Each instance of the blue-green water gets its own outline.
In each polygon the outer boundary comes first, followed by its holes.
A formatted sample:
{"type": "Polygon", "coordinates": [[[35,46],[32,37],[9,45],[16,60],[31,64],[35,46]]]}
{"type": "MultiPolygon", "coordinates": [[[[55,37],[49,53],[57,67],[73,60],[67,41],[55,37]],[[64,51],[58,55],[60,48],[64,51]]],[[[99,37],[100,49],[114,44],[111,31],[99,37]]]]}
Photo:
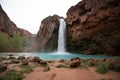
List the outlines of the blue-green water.
{"type": "Polygon", "coordinates": [[[102,58],[114,58],[112,56],[108,56],[98,55],[89,55],[81,54],[77,54],[65,53],[61,52],[57,53],[59,52],[55,53],[56,52],[52,53],[0,53],[0,56],[7,56],[9,54],[13,54],[15,56],[20,56],[25,55],[26,57],[31,56],[37,56],[44,60],[56,60],[63,59],[68,60],[74,57],[85,58],[83,59],[95,58],[99,58],[97,59],[102,58]]]}

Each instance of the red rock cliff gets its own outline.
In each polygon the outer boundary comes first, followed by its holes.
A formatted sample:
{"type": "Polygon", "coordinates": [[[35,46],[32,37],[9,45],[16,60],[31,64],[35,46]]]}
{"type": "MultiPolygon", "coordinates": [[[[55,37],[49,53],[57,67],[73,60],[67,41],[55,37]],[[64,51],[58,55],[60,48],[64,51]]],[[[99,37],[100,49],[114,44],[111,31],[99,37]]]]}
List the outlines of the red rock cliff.
{"type": "Polygon", "coordinates": [[[58,36],[59,22],[59,16],[55,15],[51,16],[49,16],[42,21],[41,24],[40,28],[37,35],[40,48],[40,50],[45,51],[53,51],[57,49],[57,42],[58,36]]]}
{"type": "Polygon", "coordinates": [[[120,0],[83,0],[76,5],[71,7],[67,12],[67,16],[66,20],[67,26],[67,47],[68,51],[73,52],[81,53],[92,54],[99,54],[116,55],[120,55],[120,31],[120,0]]]}
{"type": "Polygon", "coordinates": [[[18,34],[27,38],[31,38],[32,36],[32,34],[26,30],[18,28],[15,24],[15,23],[12,22],[5,12],[2,8],[1,4],[0,6],[0,31],[7,34],[7,35],[11,37],[16,33],[18,33],[18,34]]]}

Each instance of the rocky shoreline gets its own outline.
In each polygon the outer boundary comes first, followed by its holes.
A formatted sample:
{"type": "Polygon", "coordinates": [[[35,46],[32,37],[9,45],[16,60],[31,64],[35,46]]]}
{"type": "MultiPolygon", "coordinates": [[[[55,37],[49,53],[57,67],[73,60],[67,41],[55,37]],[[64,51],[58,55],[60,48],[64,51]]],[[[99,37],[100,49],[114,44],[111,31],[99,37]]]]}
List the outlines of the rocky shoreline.
{"type": "MultiPolygon", "coordinates": [[[[53,69],[61,70],[64,69],[64,71],[69,70],[69,71],[74,70],[77,72],[80,70],[86,71],[87,69],[88,71],[88,73],[91,69],[95,69],[94,70],[93,76],[94,74],[94,73],[98,75],[104,74],[104,75],[105,80],[109,80],[105,78],[109,78],[112,80],[119,80],[120,76],[120,64],[119,66],[120,61],[120,57],[113,58],[99,59],[92,58],[90,59],[83,59],[76,57],[77,58],[73,58],[70,60],[63,60],[65,59],[57,60],[43,60],[36,56],[37,57],[30,57],[20,56],[17,58],[12,55],[7,55],[9,56],[8,58],[2,57],[0,57],[0,80],[9,80],[7,79],[11,80],[11,79],[13,80],[15,79],[13,78],[17,78],[15,80],[38,80],[36,79],[26,79],[30,77],[29,74],[35,75],[34,76],[37,74],[32,74],[33,73],[37,70],[35,69],[40,69],[40,71],[37,71],[39,74],[42,73],[46,75],[46,73],[50,74],[48,73],[56,70],[53,69]],[[112,74],[116,74],[114,76],[110,76],[110,75],[107,77],[107,73],[111,72],[112,71],[111,75],[112,74]],[[10,77],[11,75],[13,77],[10,77]],[[10,73],[13,72],[12,74],[10,73]],[[8,78],[12,78],[10,79],[8,78]]],[[[44,79],[42,80],[51,80],[53,79],[48,79],[44,77],[44,79]]],[[[37,76],[38,79],[42,78],[39,76],[37,76]]],[[[91,79],[88,80],[97,80],[93,78],[91,79]]],[[[56,71],[55,74],[56,74],[60,73],[56,71]]],[[[59,79],[54,79],[57,80],[61,80],[59,79]]],[[[86,77],[85,74],[84,77],[86,77]]],[[[81,71],[80,73],[82,74],[81,71]]],[[[76,76],[71,76],[74,77],[76,76]]],[[[88,79],[83,79],[86,80],[88,79]]],[[[99,78],[98,76],[97,78],[99,78]]],[[[64,78],[63,80],[65,80],[64,78]]]]}

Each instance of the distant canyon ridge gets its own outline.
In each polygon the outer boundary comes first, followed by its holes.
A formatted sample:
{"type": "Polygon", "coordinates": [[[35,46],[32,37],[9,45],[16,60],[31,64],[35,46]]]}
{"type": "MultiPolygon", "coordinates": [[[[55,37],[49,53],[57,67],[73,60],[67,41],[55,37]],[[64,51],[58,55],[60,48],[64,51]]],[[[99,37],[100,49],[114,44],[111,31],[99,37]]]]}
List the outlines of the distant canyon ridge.
{"type": "Polygon", "coordinates": [[[59,19],[62,18],[65,20],[66,24],[66,48],[68,52],[75,53],[93,54],[108,55],[119,55],[120,57],[120,0],[83,0],[79,2],[76,5],[69,8],[66,14],[68,16],[65,18],[61,17],[58,15],[49,16],[42,20],[44,21],[41,22],[40,29],[39,28],[38,33],[35,35],[32,34],[26,30],[18,28],[15,24],[16,23],[12,22],[0,5],[0,34],[3,33],[7,34],[9,38],[13,37],[14,34],[17,33],[21,36],[26,37],[28,41],[27,46],[24,47],[23,52],[29,52],[44,51],[48,52],[55,51],[57,50],[58,42],[58,34],[59,26],[60,24],[59,19]]]}

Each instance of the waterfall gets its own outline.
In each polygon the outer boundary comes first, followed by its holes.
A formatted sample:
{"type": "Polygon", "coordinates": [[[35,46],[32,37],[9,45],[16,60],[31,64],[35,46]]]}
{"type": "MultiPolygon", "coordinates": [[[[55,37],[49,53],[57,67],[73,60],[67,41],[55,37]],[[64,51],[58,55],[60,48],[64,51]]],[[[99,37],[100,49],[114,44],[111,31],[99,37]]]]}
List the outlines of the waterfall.
{"type": "Polygon", "coordinates": [[[58,37],[58,50],[57,48],[58,52],[65,52],[66,51],[65,46],[66,44],[65,43],[66,41],[65,40],[66,28],[66,24],[64,20],[65,19],[59,19],[60,23],[58,37]]]}

